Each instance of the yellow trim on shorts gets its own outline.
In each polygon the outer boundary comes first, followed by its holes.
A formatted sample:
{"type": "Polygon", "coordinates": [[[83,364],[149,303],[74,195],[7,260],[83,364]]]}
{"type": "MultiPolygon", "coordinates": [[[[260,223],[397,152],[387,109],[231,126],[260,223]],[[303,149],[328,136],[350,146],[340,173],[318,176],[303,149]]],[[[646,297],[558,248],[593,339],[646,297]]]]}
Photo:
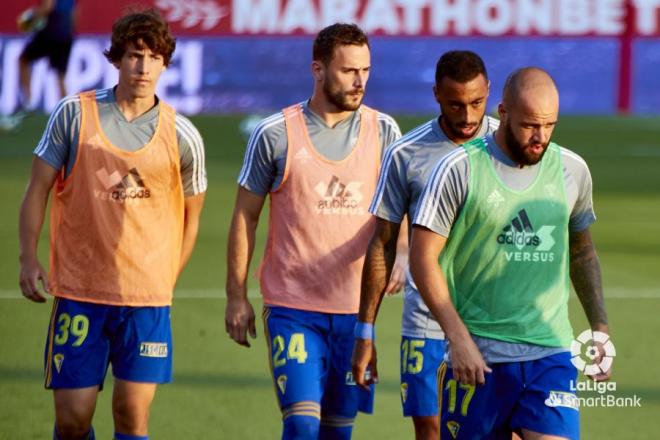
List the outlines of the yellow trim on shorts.
{"type": "Polygon", "coordinates": [[[278,404],[278,408],[282,411],[279,400],[278,390],[276,380],[274,373],[274,368],[272,356],[272,342],[268,327],[268,318],[270,317],[271,311],[268,306],[263,306],[262,319],[268,352],[268,361],[269,367],[273,381],[273,388],[275,393],[276,401],[278,404]]]}
{"type": "Polygon", "coordinates": [[[442,440],[442,406],[444,386],[444,381],[446,374],[447,369],[447,365],[444,360],[440,365],[437,371],[438,393],[438,404],[439,408],[438,412],[439,432],[439,439],[442,440]]]}
{"type": "Polygon", "coordinates": [[[54,297],[53,308],[52,306],[47,343],[47,352],[45,370],[45,386],[47,389],[50,385],[52,380],[53,350],[53,346],[55,325],[55,320],[57,313],[57,307],[60,301],[58,297],[54,297]]]}

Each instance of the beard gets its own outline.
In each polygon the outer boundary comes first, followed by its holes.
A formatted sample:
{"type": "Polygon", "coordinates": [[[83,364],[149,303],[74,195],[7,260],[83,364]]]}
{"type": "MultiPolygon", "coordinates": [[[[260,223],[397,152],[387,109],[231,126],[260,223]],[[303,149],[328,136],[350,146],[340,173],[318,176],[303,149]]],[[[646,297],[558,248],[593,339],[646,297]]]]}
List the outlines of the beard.
{"type": "Polygon", "coordinates": [[[515,161],[522,166],[529,165],[533,165],[541,161],[549,145],[549,141],[543,144],[542,145],[542,152],[538,155],[533,153],[530,148],[532,144],[531,142],[524,144],[516,138],[509,122],[505,123],[505,142],[515,161]]]}
{"type": "Polygon", "coordinates": [[[328,101],[341,111],[354,111],[358,109],[362,102],[364,94],[364,89],[357,89],[347,92],[335,89],[332,88],[327,78],[323,86],[323,93],[328,101]],[[359,99],[353,101],[353,99],[358,93],[359,99]]]}
{"type": "Polygon", "coordinates": [[[443,116],[440,117],[439,125],[444,128],[446,128],[449,133],[447,133],[452,139],[456,139],[463,140],[472,139],[477,133],[481,127],[481,123],[483,116],[478,123],[474,124],[470,124],[459,122],[460,123],[455,123],[448,118],[443,116]],[[470,132],[467,134],[461,130],[469,125],[471,128],[470,132]],[[444,121],[444,127],[442,124],[444,121]]]}

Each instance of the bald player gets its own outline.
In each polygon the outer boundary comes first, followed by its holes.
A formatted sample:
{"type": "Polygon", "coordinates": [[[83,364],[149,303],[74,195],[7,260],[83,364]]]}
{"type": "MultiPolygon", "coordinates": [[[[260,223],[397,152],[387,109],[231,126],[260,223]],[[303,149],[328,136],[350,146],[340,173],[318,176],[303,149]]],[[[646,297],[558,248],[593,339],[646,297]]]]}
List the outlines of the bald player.
{"type": "MultiPolygon", "coordinates": [[[[370,210],[377,217],[376,230],[370,244],[364,267],[359,319],[361,325],[374,325],[379,307],[386,290],[387,275],[392,269],[397,249],[397,240],[403,218],[412,219],[423,190],[435,163],[442,157],[469,140],[494,132],[499,124],[498,120],[485,115],[489,90],[489,83],[485,65],[478,55],[469,51],[451,51],[442,55],[437,62],[433,92],[441,110],[441,115],[412,130],[387,149],[379,182],[370,210]]],[[[445,351],[444,333],[422,300],[409,276],[406,281],[402,321],[401,356],[401,398],[404,416],[412,418],[417,439],[437,439],[439,428],[438,422],[437,371],[445,351]]],[[[376,379],[377,373],[375,342],[369,338],[357,338],[353,358],[353,372],[357,382],[362,385],[376,379]],[[365,372],[370,368],[372,379],[365,379],[365,372]]]]}
{"type": "MultiPolygon", "coordinates": [[[[426,303],[445,331],[449,348],[439,374],[442,438],[471,439],[475,438],[508,439],[516,431],[526,439],[577,439],[579,435],[579,414],[576,396],[569,385],[576,380],[577,370],[571,365],[569,348],[573,335],[568,316],[569,276],[580,299],[592,330],[609,333],[601,285],[600,265],[588,229],[595,219],[592,206],[592,183],[587,165],[578,155],[549,141],[558,117],[559,98],[555,83],[546,72],[535,67],[516,70],[508,79],[498,108],[501,124],[497,131],[454,151],[439,161],[426,187],[413,223],[410,267],[413,277],[426,303]]],[[[605,381],[611,374],[608,370],[592,378],[605,381]]]]}

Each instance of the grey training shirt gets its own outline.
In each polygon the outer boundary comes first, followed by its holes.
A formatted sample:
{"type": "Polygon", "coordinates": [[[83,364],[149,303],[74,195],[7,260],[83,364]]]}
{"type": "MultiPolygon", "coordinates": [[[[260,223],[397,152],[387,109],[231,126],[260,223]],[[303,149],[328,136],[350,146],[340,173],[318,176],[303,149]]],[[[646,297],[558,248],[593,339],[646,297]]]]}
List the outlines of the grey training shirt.
{"type": "MultiPolygon", "coordinates": [[[[409,223],[413,217],[427,181],[438,160],[459,146],[447,137],[436,118],[415,128],[387,148],[383,161],[383,165],[376,192],[369,211],[377,217],[399,224],[407,214],[409,223]]],[[[444,333],[424,302],[408,272],[404,292],[404,304],[402,316],[402,335],[415,338],[444,339],[444,333]]],[[[488,133],[492,133],[499,125],[499,120],[485,115],[475,137],[482,137],[488,133]]]]}
{"type": "MultiPolygon", "coordinates": [[[[42,137],[33,153],[57,170],[65,168],[65,176],[68,176],[76,160],[81,120],[80,96],[75,95],[63,98],[52,113],[42,137]]],[[[160,106],[159,99],[153,108],[132,121],[127,121],[116,102],[113,89],[103,89],[96,92],[97,103],[101,128],[108,139],[115,145],[127,151],[136,151],[143,147],[153,136],[157,126],[160,106]]],[[[177,113],[175,119],[177,139],[180,156],[181,173],[184,195],[188,197],[205,192],[207,187],[204,146],[201,135],[187,118],[177,113]]]]}
{"type": "MultiPolygon", "coordinates": [[[[470,169],[467,155],[463,149],[457,149],[444,157],[436,164],[431,178],[425,189],[412,223],[426,227],[443,236],[448,236],[454,221],[458,216],[467,196],[470,169]]],[[[569,231],[581,231],[589,227],[595,220],[592,199],[592,180],[587,164],[579,155],[565,148],[560,148],[568,207],[570,211],[569,231]]],[[[487,363],[534,360],[567,350],[569,348],[551,348],[528,344],[509,343],[492,339],[472,336],[487,363]]],[[[526,189],[535,179],[540,168],[539,164],[519,168],[502,150],[495,141],[493,135],[489,135],[484,138],[496,172],[503,182],[512,189],[520,191],[526,189]]],[[[448,351],[445,359],[450,361],[448,351]]]]}

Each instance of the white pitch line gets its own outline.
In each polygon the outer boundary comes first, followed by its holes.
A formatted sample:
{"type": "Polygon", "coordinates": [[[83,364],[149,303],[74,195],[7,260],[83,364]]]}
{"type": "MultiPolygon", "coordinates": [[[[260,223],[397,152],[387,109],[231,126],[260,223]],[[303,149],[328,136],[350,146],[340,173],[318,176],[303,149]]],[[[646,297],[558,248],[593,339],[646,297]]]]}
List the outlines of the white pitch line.
{"type": "MultiPolygon", "coordinates": [[[[605,297],[617,299],[641,299],[645,298],[660,299],[660,287],[650,288],[639,288],[617,287],[609,288],[605,287],[605,297]]],[[[174,295],[174,299],[184,299],[227,298],[224,289],[184,289],[175,291],[174,295]]],[[[18,299],[23,297],[18,289],[0,289],[0,299],[18,299]]],[[[261,295],[258,289],[250,289],[248,292],[248,298],[260,298],[261,295]]],[[[403,295],[401,293],[389,297],[394,298],[403,298],[403,295]]]]}

